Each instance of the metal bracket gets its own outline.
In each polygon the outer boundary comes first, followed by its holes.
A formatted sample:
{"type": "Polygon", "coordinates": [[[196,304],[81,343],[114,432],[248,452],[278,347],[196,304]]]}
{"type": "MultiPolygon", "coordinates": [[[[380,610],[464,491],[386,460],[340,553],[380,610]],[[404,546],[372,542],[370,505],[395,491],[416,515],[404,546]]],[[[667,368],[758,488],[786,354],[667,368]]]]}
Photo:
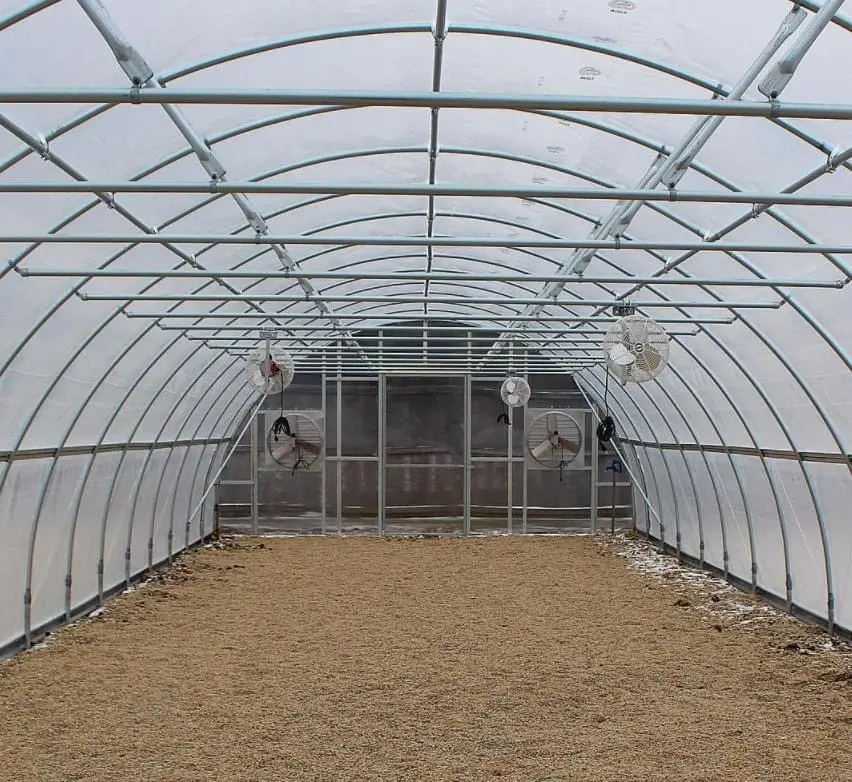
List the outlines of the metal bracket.
{"type": "Polygon", "coordinates": [[[825,169],[826,173],[835,173],[837,169],[838,164],[835,159],[836,152],[836,148],[831,150],[827,154],[827,160],[825,169]]]}

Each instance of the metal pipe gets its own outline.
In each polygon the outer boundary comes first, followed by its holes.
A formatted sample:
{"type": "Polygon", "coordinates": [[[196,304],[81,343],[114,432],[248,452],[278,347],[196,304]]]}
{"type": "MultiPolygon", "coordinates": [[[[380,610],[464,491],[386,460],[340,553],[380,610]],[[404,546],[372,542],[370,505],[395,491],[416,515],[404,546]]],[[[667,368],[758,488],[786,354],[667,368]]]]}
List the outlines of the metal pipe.
{"type": "MultiPolygon", "coordinates": [[[[175,514],[178,497],[181,493],[181,481],[189,456],[193,449],[189,447],[185,449],[176,473],[174,489],[171,495],[169,516],[170,522],[168,536],[168,554],[170,563],[174,553],[174,544],[175,514]]],[[[191,525],[188,519],[188,514],[192,504],[192,495],[196,484],[198,468],[204,456],[205,449],[201,449],[196,460],[196,466],[191,475],[191,480],[187,500],[187,519],[184,524],[184,535],[185,547],[189,547],[190,531],[191,525]]],[[[207,420],[216,411],[216,403],[210,405],[204,414],[199,417],[192,436],[196,436],[204,427],[207,420]]],[[[232,396],[223,407],[219,415],[220,420],[224,415],[231,403],[243,393],[238,385],[232,396]]],[[[192,414],[186,417],[177,434],[182,434],[192,419],[192,414]]],[[[215,391],[211,385],[207,393],[214,395],[215,391]]],[[[216,397],[218,403],[220,397],[216,397]]]]}
{"type": "MultiPolygon", "coordinates": [[[[257,236],[225,234],[49,234],[0,234],[0,243],[11,244],[104,244],[161,245],[196,244],[264,246],[283,243],[294,245],[351,247],[356,246],[383,246],[517,248],[547,248],[562,249],[585,248],[605,250],[636,250],[805,254],[852,254],[852,245],[836,244],[769,244],[761,242],[676,241],[598,240],[579,238],[534,238],[471,236],[439,236],[430,238],[419,236],[379,236],[269,235],[257,236]]],[[[846,206],[852,206],[852,197],[848,197],[846,206]]]]}
{"type": "Polygon", "coordinates": [[[472,388],[471,375],[467,373],[464,377],[464,439],[463,458],[464,462],[463,479],[463,526],[462,533],[465,538],[471,534],[471,497],[473,464],[471,460],[472,454],[472,388]]]}
{"type": "MultiPolygon", "coordinates": [[[[642,485],[645,489],[644,497],[646,501],[646,532],[650,535],[652,516],[656,517],[659,528],[663,530],[665,525],[660,514],[661,508],[661,495],[657,481],[652,471],[650,471],[650,484],[653,488],[654,494],[657,500],[656,510],[648,495],[648,489],[649,483],[646,477],[644,466],[636,448],[634,447],[634,454],[639,471],[642,477],[642,485]]],[[[632,428],[634,435],[638,434],[638,428],[629,412],[616,403],[616,407],[620,408],[614,418],[619,421],[623,430],[628,425],[632,428]]],[[[583,388],[578,377],[577,385],[584,397],[591,407],[594,415],[600,418],[597,410],[589,402],[588,395],[583,388]]],[[[601,385],[601,390],[605,392],[605,384],[592,375],[581,379],[585,382],[594,381],[601,385]]],[[[604,393],[597,393],[598,400],[604,397],[604,393]]]]}
{"type": "MultiPolygon", "coordinates": [[[[613,447],[616,452],[624,463],[634,485],[643,497],[647,508],[656,515],[659,523],[659,515],[651,503],[646,491],[642,487],[629,466],[629,461],[624,457],[617,444],[613,443],[613,447]]],[[[600,416],[591,401],[589,396],[579,383],[578,388],[583,395],[594,416],[600,421],[600,416]]],[[[637,457],[637,464],[640,463],[637,457]]],[[[644,483],[644,480],[640,483],[644,483]]]]}
{"type": "Polygon", "coordinates": [[[385,451],[386,443],[386,403],[387,391],[385,374],[381,370],[378,378],[378,412],[377,453],[378,458],[377,469],[377,531],[380,538],[385,535],[386,509],[386,477],[385,473],[386,457],[385,451]]]}
{"type": "Polygon", "coordinates": [[[514,496],[513,487],[513,470],[514,452],[513,445],[514,409],[510,405],[507,410],[508,423],[507,430],[507,454],[506,458],[507,474],[507,535],[513,534],[513,500],[514,496]]]}
{"type": "MultiPolygon", "coordinates": [[[[676,550],[680,559],[680,541],[681,537],[680,524],[680,504],[670,466],[663,457],[663,467],[671,491],[675,534],[676,550]]],[[[625,394],[625,398],[634,406],[641,420],[645,425],[658,446],[660,442],[658,437],[645,412],[632,394],[625,394]]],[[[663,414],[651,396],[646,394],[646,397],[657,410],[669,430],[673,433],[667,418],[663,414]]],[[[665,542],[665,526],[661,526],[661,544],[665,542]]],[[[662,499],[658,491],[658,500],[662,512],[662,499]]],[[[600,379],[593,375],[588,377],[599,383],[600,379]]]]}
{"type": "MultiPolygon", "coordinates": [[[[329,430],[327,416],[328,411],[327,398],[327,364],[323,355],[322,373],[321,376],[321,405],[323,421],[322,428],[322,432],[323,442],[327,447],[329,430]]],[[[321,532],[324,537],[327,533],[327,460],[323,459],[320,478],[321,486],[321,532]]]]}
{"type": "MultiPolygon", "coordinates": [[[[400,280],[448,282],[543,282],[613,284],[675,285],[749,287],[842,288],[848,280],[843,279],[833,280],[738,278],[640,277],[629,275],[623,277],[605,276],[541,274],[510,274],[459,272],[432,272],[402,270],[382,272],[300,271],[298,277],[302,279],[343,280],[400,280]]],[[[178,270],[87,269],[83,270],[42,268],[32,269],[16,265],[17,272],[23,277],[78,278],[153,278],[162,279],[177,278],[200,279],[228,278],[296,280],[296,273],[267,269],[222,271],[178,270]]]]}
{"type": "MultiPolygon", "coordinates": [[[[583,299],[552,299],[507,297],[481,298],[425,296],[372,296],[353,294],[347,296],[313,296],[311,301],[343,303],[420,304],[427,302],[442,304],[478,305],[487,304],[507,306],[512,305],[542,304],[546,306],[597,307],[607,307],[619,303],[618,299],[605,300],[583,299]]],[[[274,302],[305,302],[304,296],[284,294],[169,294],[136,294],[132,293],[88,294],[80,293],[80,298],[86,301],[166,301],[189,302],[203,301],[274,302]]],[[[630,301],[635,308],[661,307],[674,308],[759,309],[778,309],[784,301],[766,302],[744,301],[630,301]]]]}
{"type": "MultiPolygon", "coordinates": [[[[178,470],[169,470],[169,463],[175,450],[173,447],[166,455],[159,470],[159,476],[156,480],[153,498],[150,507],[150,521],[148,527],[147,550],[147,569],[152,569],[154,565],[154,551],[157,516],[164,481],[167,475],[175,474],[175,492],[177,488],[178,470]]],[[[137,510],[144,478],[148,477],[153,452],[148,452],[142,466],[137,472],[137,478],[130,496],[131,500],[127,534],[127,551],[131,552],[135,526],[141,514],[137,510]]],[[[218,400],[228,389],[230,384],[240,375],[239,371],[234,374],[235,362],[231,362],[227,370],[216,375],[212,383],[208,382],[198,402],[202,404],[209,398],[218,400]],[[225,379],[224,389],[219,389],[218,384],[225,379]],[[229,371],[233,374],[228,378],[229,371]]],[[[207,377],[209,364],[196,373],[195,377],[180,394],[181,399],[187,397],[197,385],[201,384],[207,377]]],[[[180,406],[179,398],[164,418],[154,438],[155,442],[163,436],[180,406]]],[[[140,426],[153,405],[153,401],[169,387],[168,376],[141,417],[133,432],[140,426]]],[[[130,554],[126,559],[126,574],[129,582],[130,576],[130,554]]],[[[105,534],[107,519],[105,512],[101,534],[105,534]]],[[[231,401],[243,391],[238,385],[231,401]]],[[[114,481],[109,492],[111,497],[117,485],[114,481]]],[[[179,431],[185,426],[189,419],[188,415],[179,431]]],[[[152,475],[156,474],[157,466],[153,465],[152,475]]]]}
{"type": "MultiPolygon", "coordinates": [[[[521,525],[521,534],[527,535],[528,513],[528,469],[526,459],[522,459],[522,502],[521,525]]],[[[522,353],[522,376],[525,380],[529,381],[530,370],[529,353],[527,348],[523,346],[522,353]]],[[[526,438],[526,420],[525,419],[522,436],[526,438]]],[[[522,444],[522,451],[524,446],[522,444]]]]}
{"type": "MultiPolygon", "coordinates": [[[[187,334],[185,338],[190,341],[204,341],[230,339],[247,342],[256,339],[250,334],[235,334],[229,337],[227,332],[268,331],[269,327],[248,325],[232,326],[209,326],[194,325],[190,326],[161,326],[161,330],[187,332],[211,331],[216,333],[209,336],[187,334]]],[[[523,328],[509,333],[513,335],[533,335],[530,339],[522,338],[523,342],[528,345],[543,344],[550,344],[552,337],[558,337],[563,334],[570,337],[588,335],[601,336],[605,335],[605,329],[599,328],[560,330],[554,328],[542,329],[523,328]]],[[[458,335],[463,326],[429,328],[429,335],[434,343],[459,343],[466,340],[458,335]]],[[[336,339],[338,335],[337,329],[305,326],[292,328],[283,326],[279,331],[283,332],[278,339],[285,337],[292,331],[303,331],[318,339],[336,339]]],[[[402,341],[412,341],[422,333],[422,326],[410,327],[398,327],[383,324],[383,328],[388,332],[403,332],[399,335],[393,333],[393,338],[402,341]]],[[[491,342],[493,332],[483,328],[478,328],[473,339],[491,342]]],[[[356,333],[356,338],[363,343],[375,343],[379,338],[374,334],[356,333]]],[[[668,335],[689,336],[697,335],[695,331],[677,331],[673,329],[666,329],[668,335]]],[[[310,350],[330,350],[329,343],[318,343],[310,350]]],[[[613,319],[602,322],[609,324],[617,322],[613,319]]],[[[691,324],[695,322],[683,320],[677,322],[691,324]]],[[[426,347],[431,343],[427,338],[426,347]]],[[[659,323],[661,319],[654,319],[659,323]]]]}
{"type": "MultiPolygon", "coordinates": [[[[531,347],[540,344],[554,345],[577,344],[597,344],[603,341],[607,333],[601,329],[587,329],[589,330],[551,331],[552,337],[540,336],[522,340],[525,344],[531,347]],[[562,333],[566,338],[559,338],[562,333]]],[[[237,334],[208,335],[186,335],[185,340],[192,342],[228,342],[234,344],[254,345],[265,340],[265,337],[237,334]]],[[[431,342],[427,342],[427,351],[455,350],[464,353],[463,344],[468,340],[451,335],[433,337],[431,342]]],[[[416,342],[417,337],[415,332],[410,332],[412,336],[400,336],[384,350],[412,350],[422,352],[424,347],[416,342]]],[[[317,353],[336,353],[336,348],[333,342],[317,343],[305,352],[305,356],[317,353]]],[[[479,341],[472,346],[473,351],[491,348],[491,336],[485,331],[474,338],[479,341]]],[[[363,349],[368,351],[377,349],[378,336],[366,336],[358,338],[363,340],[363,349]]],[[[677,334],[682,337],[695,336],[694,330],[677,334]]],[[[360,355],[360,351],[348,345],[348,353],[360,355]]],[[[323,339],[332,339],[338,335],[333,334],[323,339]]],[[[280,337],[275,342],[283,342],[280,337]]],[[[670,336],[674,332],[667,331],[670,336]]]]}
{"type": "Polygon", "coordinates": [[[335,380],[336,384],[336,451],[337,455],[336,474],[336,495],[337,529],[338,535],[343,535],[342,482],[342,468],[343,450],[342,446],[343,430],[342,397],[343,393],[342,376],[342,362],[341,341],[337,339],[337,364],[336,368],[337,376],[335,380]]]}
{"type": "MultiPolygon", "coordinates": [[[[480,315],[445,313],[434,313],[426,318],[430,323],[444,323],[454,321],[461,323],[479,322],[492,323],[510,319],[536,323],[613,323],[619,321],[615,316],[545,315],[524,317],[492,314],[485,312],[480,315]]],[[[169,311],[153,313],[124,312],[125,317],[161,320],[186,319],[212,319],[247,320],[285,318],[289,321],[316,320],[322,324],[328,321],[314,314],[288,312],[265,315],[259,313],[210,311],[182,312],[169,311]]],[[[395,312],[381,315],[340,313],[336,315],[336,319],[355,319],[369,322],[362,326],[362,330],[374,330],[382,327],[390,331],[421,330],[422,326],[409,325],[412,320],[423,321],[423,317],[419,315],[395,312]],[[401,318],[399,322],[388,319],[401,318]],[[377,325],[369,325],[375,321],[377,325]]],[[[337,331],[333,326],[295,326],[288,324],[281,326],[273,326],[261,324],[244,325],[208,326],[199,324],[177,326],[161,325],[163,330],[227,330],[276,329],[290,331],[337,331]]],[[[656,322],[662,324],[686,324],[729,325],[735,322],[734,316],[719,317],[682,315],[678,317],[655,317],[656,322]]],[[[462,331],[466,327],[459,325],[429,325],[429,332],[462,331]]],[[[552,333],[550,329],[537,331],[525,327],[515,329],[513,333],[552,333]]],[[[503,331],[502,327],[494,326],[494,330],[503,331]]]]}
{"type": "MultiPolygon", "coordinates": [[[[598,492],[599,472],[599,439],[595,436],[594,427],[592,424],[591,445],[590,504],[590,534],[597,534],[599,490],[598,492]]],[[[615,501],[613,496],[613,510],[615,501]]],[[[584,415],[584,425],[586,417],[584,415]]]]}
{"type": "MultiPolygon", "coordinates": [[[[648,202],[711,203],[852,207],[852,197],[847,196],[758,191],[702,191],[669,189],[663,190],[644,188],[592,188],[560,187],[543,185],[534,187],[436,184],[377,184],[366,182],[308,182],[304,183],[212,180],[208,183],[187,182],[103,181],[0,182],[0,193],[27,194],[41,193],[62,194],[197,194],[212,195],[241,194],[283,194],[457,197],[498,198],[511,197],[529,199],[553,198],[558,199],[648,202]]],[[[293,271],[293,277],[301,277],[300,271],[293,271]]]]}
{"type": "MultiPolygon", "coordinates": [[[[525,344],[533,351],[542,350],[540,357],[551,357],[556,358],[564,356],[564,352],[586,347],[601,349],[605,343],[603,337],[592,336],[582,339],[562,340],[546,343],[533,341],[525,344]],[[539,348],[539,344],[547,346],[539,348]]],[[[411,345],[386,346],[380,350],[377,345],[365,345],[365,353],[367,357],[388,356],[392,358],[425,356],[422,349],[411,345]]],[[[224,337],[199,340],[210,348],[248,351],[256,346],[257,341],[248,339],[238,339],[224,337]]],[[[465,358],[466,352],[456,343],[447,345],[436,345],[429,348],[426,355],[437,359],[448,358],[465,358]]],[[[315,349],[309,352],[293,355],[296,361],[308,360],[319,361],[334,351],[318,345],[315,349]]],[[[472,349],[471,355],[481,359],[487,354],[488,346],[483,343],[472,349]]],[[[356,350],[351,350],[345,354],[348,359],[358,358],[363,361],[363,357],[356,350]]],[[[503,355],[503,361],[507,360],[503,353],[495,353],[488,357],[498,359],[503,355]]],[[[689,334],[681,336],[693,336],[689,334]]]]}
{"type": "Polygon", "coordinates": [[[243,429],[235,439],[234,444],[228,454],[223,460],[219,468],[198,502],[195,508],[188,518],[190,522],[201,509],[207,496],[213,488],[215,488],[216,482],[239,444],[246,431],[266,400],[266,396],[262,396],[258,404],[253,410],[250,418],[243,429]]]}
{"type": "Polygon", "coordinates": [[[532,110],[543,109],[569,111],[755,117],[765,118],[852,119],[852,106],[794,102],[721,101],[712,99],[678,99],[548,95],[394,91],[367,91],[349,92],[327,91],[255,90],[226,88],[214,89],[197,89],[170,87],[158,90],[131,88],[3,89],[0,93],[0,104],[158,104],[333,106],[496,109],[532,110]]]}
{"type": "MultiPolygon", "coordinates": [[[[119,64],[131,81],[134,89],[146,88],[154,91],[167,89],[156,79],[153,70],[142,54],[136,50],[98,0],[78,0],[79,4],[106,42],[119,64]]],[[[195,157],[212,181],[225,182],[226,168],[216,156],[208,142],[193,127],[180,108],[166,102],[161,106],[180,134],[184,137],[195,157]]],[[[268,234],[268,226],[245,194],[233,193],[233,199],[257,235],[268,234]]],[[[284,245],[276,244],[271,248],[284,268],[295,273],[295,277],[306,294],[314,293],[311,284],[298,276],[298,268],[284,245]]],[[[333,316],[333,312],[320,303],[316,307],[324,314],[333,316]]],[[[113,203],[115,196],[109,195],[113,203]]]]}
{"type": "Polygon", "coordinates": [[[259,485],[258,462],[259,441],[258,434],[258,417],[256,415],[251,417],[250,436],[250,446],[251,450],[250,457],[251,504],[250,515],[251,513],[251,531],[254,536],[258,536],[258,514],[259,500],[258,493],[259,485]]]}

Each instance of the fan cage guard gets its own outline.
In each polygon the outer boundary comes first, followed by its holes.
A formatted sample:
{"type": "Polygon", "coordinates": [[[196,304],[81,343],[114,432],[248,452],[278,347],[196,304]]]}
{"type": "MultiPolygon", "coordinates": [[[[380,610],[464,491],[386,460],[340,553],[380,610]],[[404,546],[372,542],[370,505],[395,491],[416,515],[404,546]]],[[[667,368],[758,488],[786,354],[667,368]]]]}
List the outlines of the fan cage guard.
{"type": "Polygon", "coordinates": [[[299,473],[317,473],[324,464],[326,452],[325,441],[323,436],[324,426],[324,416],[322,410],[286,410],[282,412],[274,410],[264,410],[260,415],[260,424],[263,435],[263,457],[258,468],[267,471],[279,471],[291,469],[296,460],[295,453],[289,454],[282,463],[275,460],[270,451],[270,445],[276,443],[273,439],[272,428],[276,420],[282,415],[287,418],[295,434],[315,444],[319,444],[320,449],[319,453],[313,460],[308,456],[303,455],[309,465],[308,471],[300,467],[299,473]]]}
{"type": "Polygon", "coordinates": [[[663,327],[650,318],[640,315],[629,315],[612,324],[606,332],[603,346],[605,361],[610,372],[621,382],[646,382],[657,377],[665,370],[669,360],[669,338],[663,327]],[[632,354],[635,360],[625,364],[619,363],[620,356],[626,359],[632,354]]]}
{"type": "Polygon", "coordinates": [[[514,375],[506,378],[501,384],[500,391],[500,396],[504,404],[512,408],[519,408],[524,406],[529,402],[532,393],[529,381],[522,377],[514,375]],[[508,385],[512,382],[517,383],[517,388],[509,392],[508,385]],[[517,397],[514,401],[512,398],[512,393],[517,397]]]}
{"type": "Polygon", "coordinates": [[[587,410],[539,408],[525,408],[523,451],[524,460],[528,470],[542,470],[551,471],[558,470],[562,455],[558,451],[554,464],[549,465],[533,456],[531,451],[535,446],[544,441],[550,432],[550,423],[554,424],[553,428],[578,443],[580,447],[578,453],[574,455],[566,450],[564,454],[565,470],[578,470],[587,468],[586,447],[590,412],[587,410]],[[549,415],[552,421],[547,421],[549,415]]]}
{"type": "Polygon", "coordinates": [[[295,363],[293,357],[286,348],[280,345],[271,344],[268,354],[266,345],[259,346],[251,351],[245,356],[244,365],[244,371],[248,384],[260,392],[264,392],[268,395],[279,393],[291,385],[295,374],[295,363]],[[279,373],[266,379],[265,386],[262,386],[258,374],[263,377],[262,367],[266,359],[269,354],[278,367],[279,373]]]}

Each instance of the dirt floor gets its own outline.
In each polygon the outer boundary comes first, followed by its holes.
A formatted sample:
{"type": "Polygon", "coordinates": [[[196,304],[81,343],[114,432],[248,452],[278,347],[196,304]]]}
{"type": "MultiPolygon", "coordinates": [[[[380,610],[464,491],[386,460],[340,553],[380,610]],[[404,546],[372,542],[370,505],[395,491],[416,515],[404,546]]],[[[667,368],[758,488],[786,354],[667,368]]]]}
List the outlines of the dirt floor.
{"type": "Polygon", "coordinates": [[[852,655],[800,624],[757,609],[748,621],[749,600],[731,597],[719,582],[696,583],[635,572],[620,546],[589,537],[450,540],[300,539],[239,540],[188,555],[166,575],[113,602],[102,616],[56,634],[45,647],[0,665],[0,779],[51,782],[118,780],[124,782],[409,780],[511,780],[515,782],[582,782],[586,780],[705,782],[841,782],[852,779],[852,655]]]}

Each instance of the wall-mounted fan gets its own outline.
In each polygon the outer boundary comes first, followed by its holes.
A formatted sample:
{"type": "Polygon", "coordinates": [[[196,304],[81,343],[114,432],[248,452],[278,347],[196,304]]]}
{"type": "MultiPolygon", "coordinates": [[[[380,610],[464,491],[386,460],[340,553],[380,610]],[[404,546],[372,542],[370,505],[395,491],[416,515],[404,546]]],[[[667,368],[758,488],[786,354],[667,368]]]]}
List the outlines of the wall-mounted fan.
{"type": "Polygon", "coordinates": [[[522,377],[512,376],[505,379],[501,385],[500,394],[503,401],[508,407],[515,408],[522,407],[527,404],[531,396],[531,388],[527,380],[522,377]]]}
{"type": "Polygon", "coordinates": [[[321,422],[315,415],[299,412],[288,412],[279,416],[268,429],[266,439],[266,447],[269,458],[277,465],[290,469],[293,475],[300,470],[309,470],[320,461],[324,453],[324,440],[321,422]]]}
{"type": "Polygon", "coordinates": [[[534,469],[564,470],[574,463],[579,467],[583,462],[583,430],[574,416],[563,410],[530,411],[534,414],[526,421],[525,456],[528,466],[534,469]]]}
{"type": "Polygon", "coordinates": [[[604,351],[609,371],[625,385],[628,381],[640,383],[646,382],[658,376],[667,366],[669,355],[669,337],[661,326],[651,319],[641,315],[631,315],[621,318],[608,329],[604,341],[604,351]]]}
{"type": "Polygon", "coordinates": [[[267,341],[266,345],[253,350],[245,359],[245,371],[248,383],[256,390],[269,395],[281,392],[292,383],[295,371],[293,358],[284,347],[267,341]]]}

